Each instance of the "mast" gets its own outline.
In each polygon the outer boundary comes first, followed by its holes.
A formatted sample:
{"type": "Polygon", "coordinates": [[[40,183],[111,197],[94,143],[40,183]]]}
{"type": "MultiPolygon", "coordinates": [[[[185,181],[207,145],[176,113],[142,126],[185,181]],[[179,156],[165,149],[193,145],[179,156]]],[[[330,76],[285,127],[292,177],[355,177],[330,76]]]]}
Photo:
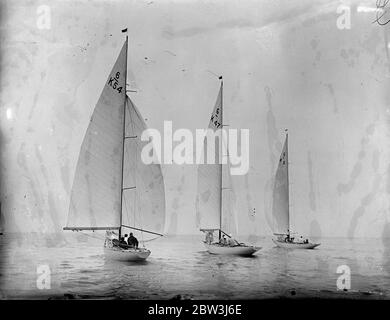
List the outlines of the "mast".
{"type": "Polygon", "coordinates": [[[288,148],[288,129],[285,129],[286,135],[286,149],[287,161],[286,165],[287,177],[287,192],[288,210],[288,235],[290,235],[290,209],[289,194],[289,190],[290,186],[289,181],[289,165],[288,148]]]}
{"type": "Polygon", "coordinates": [[[4,234],[3,233],[2,228],[2,218],[1,205],[1,201],[0,203],[0,235],[4,234]]]}
{"type": "Polygon", "coordinates": [[[222,147],[223,143],[223,80],[221,75],[219,78],[221,81],[221,138],[219,142],[220,146],[220,152],[219,161],[221,161],[220,165],[221,167],[220,188],[220,212],[219,231],[219,239],[221,239],[222,226],[223,198],[223,153],[222,155],[223,149],[222,147]]]}
{"type": "MultiPolygon", "coordinates": [[[[122,151],[121,172],[121,191],[120,212],[120,220],[119,218],[120,223],[118,239],[119,241],[121,238],[122,216],[123,208],[123,189],[124,191],[123,184],[124,163],[125,149],[125,141],[126,137],[125,136],[126,114],[126,93],[125,96],[123,107],[123,125],[122,146],[122,151]]],[[[126,33],[126,51],[125,72],[125,90],[126,92],[127,74],[127,66],[128,44],[128,36],[126,33]]],[[[127,28],[123,30],[121,31],[127,33],[127,28]]]]}

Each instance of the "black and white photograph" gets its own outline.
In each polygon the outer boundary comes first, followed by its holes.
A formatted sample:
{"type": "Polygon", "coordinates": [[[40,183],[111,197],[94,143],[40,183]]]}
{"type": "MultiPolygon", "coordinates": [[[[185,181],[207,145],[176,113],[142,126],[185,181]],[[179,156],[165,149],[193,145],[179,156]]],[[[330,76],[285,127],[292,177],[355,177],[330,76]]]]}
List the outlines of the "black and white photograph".
{"type": "Polygon", "coordinates": [[[144,317],[162,315],[180,319],[187,312],[195,316],[240,315],[244,307],[236,301],[257,300],[331,300],[358,301],[390,300],[390,0],[0,0],[0,300],[123,300],[156,301],[145,308],[144,317]],[[202,306],[189,310],[162,307],[158,301],[207,301],[202,306]],[[212,301],[225,301],[214,309],[212,301]]]}

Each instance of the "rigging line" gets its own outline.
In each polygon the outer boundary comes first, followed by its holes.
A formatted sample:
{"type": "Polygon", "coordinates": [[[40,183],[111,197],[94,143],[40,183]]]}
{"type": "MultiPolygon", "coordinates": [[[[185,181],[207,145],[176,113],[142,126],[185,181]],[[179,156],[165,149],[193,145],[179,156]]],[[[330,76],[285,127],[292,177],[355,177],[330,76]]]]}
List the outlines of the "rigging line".
{"type": "MultiPolygon", "coordinates": [[[[125,196],[126,194],[124,191],[127,189],[122,187],[122,196],[124,198],[125,210],[127,220],[129,221],[129,212],[127,202],[127,197],[125,196]]],[[[124,172],[123,174],[127,174],[126,175],[127,178],[129,174],[128,170],[130,169],[126,168],[126,173],[124,172]]],[[[127,159],[128,157],[128,148],[125,148],[126,156],[127,159]]],[[[127,112],[128,106],[126,102],[125,112],[127,112]]],[[[125,137],[126,135],[126,129],[125,131],[125,137]]],[[[123,221],[121,221],[121,224],[123,224],[123,221]]],[[[122,209],[123,211],[123,208],[122,209]]]]}
{"type": "MultiPolygon", "coordinates": [[[[224,136],[222,131],[223,127],[222,127],[220,132],[221,134],[221,138],[219,142],[219,159],[221,160],[221,164],[220,168],[221,170],[220,175],[221,173],[220,180],[220,203],[219,224],[219,228],[221,231],[222,227],[222,223],[223,205],[223,194],[222,190],[223,182],[223,163],[222,159],[223,139],[224,136]]],[[[221,123],[223,126],[223,82],[221,82],[219,96],[220,94],[220,117],[221,123]]],[[[221,232],[220,230],[219,233],[219,241],[221,238],[221,232]]]]}
{"type": "MultiPolygon", "coordinates": [[[[222,210],[225,214],[222,220],[225,223],[229,230],[234,229],[236,233],[238,233],[237,218],[235,214],[236,212],[233,207],[231,209],[232,203],[232,197],[233,189],[232,178],[230,174],[231,163],[230,163],[229,140],[229,134],[224,134],[221,129],[221,145],[225,148],[226,154],[222,154],[222,161],[226,158],[226,165],[222,164],[222,175],[225,173],[227,176],[227,186],[223,187],[222,186],[222,190],[229,190],[228,195],[222,194],[223,199],[222,203],[224,204],[222,210]]],[[[222,129],[229,125],[222,124],[222,129]]]]}
{"type": "MultiPolygon", "coordinates": [[[[142,142],[143,143],[140,139],[136,139],[137,149],[137,157],[140,157],[141,153],[141,150],[138,149],[142,146],[142,142]]],[[[140,213],[139,218],[141,229],[144,229],[144,224],[143,226],[144,219],[143,221],[143,217],[140,213]]],[[[144,238],[144,232],[141,232],[141,239],[143,243],[143,245],[146,241],[144,238]]],[[[144,185],[143,184],[143,180],[139,181],[139,184],[142,184],[143,187],[142,190],[146,190],[144,185]]],[[[149,191],[145,191],[145,193],[149,194],[149,191]]],[[[141,129],[143,129],[142,126],[141,129]]],[[[137,115],[139,116],[138,113],[137,115]]]]}
{"type": "MultiPolygon", "coordinates": [[[[139,214],[139,221],[141,229],[144,229],[143,224],[142,214],[139,214]]],[[[141,231],[141,240],[144,247],[144,245],[145,241],[143,231],[141,231]]],[[[136,154],[138,154],[135,156],[138,156],[139,152],[138,143],[137,144],[137,150],[136,154]]],[[[139,198],[138,197],[138,193],[137,196],[138,204],[142,203],[141,202],[139,198]]],[[[142,179],[139,183],[141,184],[142,183],[142,179]]]]}
{"type": "Polygon", "coordinates": [[[229,135],[226,136],[227,139],[223,139],[226,144],[227,161],[228,181],[228,189],[231,191],[228,191],[228,200],[229,216],[233,218],[232,219],[230,226],[235,230],[236,235],[238,235],[238,222],[239,220],[237,216],[237,210],[235,206],[236,204],[236,200],[233,182],[233,178],[230,173],[231,165],[230,159],[229,144],[229,135]]]}
{"type": "MultiPolygon", "coordinates": [[[[134,166],[132,174],[134,175],[134,185],[135,187],[136,188],[138,183],[137,178],[137,158],[138,148],[137,139],[134,140],[135,147],[135,151],[133,157],[134,162],[134,166]]],[[[137,204],[138,206],[138,195],[137,188],[136,190],[135,188],[134,202],[134,207],[133,216],[134,226],[136,225],[136,221],[138,209],[137,204]]],[[[131,121],[130,126],[131,124],[131,135],[136,136],[134,125],[133,115],[131,111],[129,105],[129,112],[131,121]]],[[[141,233],[141,237],[142,239],[142,235],[141,233]]]]}
{"type": "Polygon", "coordinates": [[[146,233],[157,235],[161,237],[162,236],[164,235],[153,231],[150,231],[138,228],[125,225],[122,225],[122,227],[126,227],[127,228],[136,230],[145,232],[146,233]]]}
{"type": "MultiPolygon", "coordinates": [[[[125,200],[124,202],[125,202],[126,216],[128,221],[130,222],[129,215],[128,211],[129,212],[128,210],[126,197],[125,200]]],[[[121,225],[123,223],[122,221],[121,225]]]]}
{"type": "Polygon", "coordinates": [[[229,227],[230,231],[234,230],[234,231],[237,236],[238,232],[238,225],[237,212],[235,208],[235,203],[233,203],[234,190],[233,185],[233,179],[230,173],[231,166],[229,148],[228,149],[229,141],[229,137],[227,134],[227,139],[224,139],[224,143],[226,143],[226,150],[227,164],[226,169],[228,172],[228,187],[225,189],[228,189],[227,201],[228,203],[228,215],[230,218],[230,222],[228,219],[229,227]]]}
{"type": "MultiPolygon", "coordinates": [[[[134,226],[136,225],[136,218],[138,211],[139,211],[137,205],[139,204],[138,197],[138,193],[139,195],[137,188],[138,183],[137,178],[137,171],[138,149],[138,140],[136,137],[134,140],[135,146],[134,159],[133,157],[134,163],[133,173],[134,177],[134,185],[135,189],[134,204],[133,216],[134,226]]],[[[131,129],[131,136],[137,137],[138,136],[135,131],[135,125],[134,123],[132,110],[130,110],[130,106],[128,106],[129,110],[130,123],[131,129]]],[[[144,245],[143,232],[141,230],[141,241],[144,247],[144,245]]],[[[140,223],[141,229],[143,229],[142,222],[140,223]]],[[[131,106],[133,103],[129,97],[130,102],[131,106]]]]}
{"type": "Polygon", "coordinates": [[[160,238],[162,236],[156,236],[157,237],[150,239],[142,241],[144,242],[150,242],[160,238]]]}
{"type": "MultiPolygon", "coordinates": [[[[129,211],[127,201],[125,197],[125,200],[126,214],[127,220],[130,222],[131,221],[129,215],[129,211]]],[[[128,103],[126,103],[126,111],[128,112],[130,120],[130,124],[131,122],[131,118],[130,109],[128,103]]],[[[127,176],[131,175],[131,168],[128,168],[128,172],[126,172],[127,176]]],[[[126,150],[127,154],[127,159],[128,157],[128,149],[126,150]]]]}

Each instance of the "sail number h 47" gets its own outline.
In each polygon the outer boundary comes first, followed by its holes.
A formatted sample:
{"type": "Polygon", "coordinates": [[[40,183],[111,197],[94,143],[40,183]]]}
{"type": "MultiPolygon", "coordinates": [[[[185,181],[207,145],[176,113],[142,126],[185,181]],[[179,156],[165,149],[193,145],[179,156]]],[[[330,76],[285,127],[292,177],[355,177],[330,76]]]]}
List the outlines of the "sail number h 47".
{"type": "Polygon", "coordinates": [[[172,121],[164,121],[164,133],[162,134],[156,129],[148,129],[142,132],[141,141],[149,141],[144,146],[142,150],[141,156],[143,163],[148,164],[156,163],[161,164],[202,164],[215,165],[230,164],[230,173],[233,175],[246,175],[249,169],[249,129],[231,129],[227,130],[220,128],[216,130],[210,129],[196,129],[195,134],[188,129],[179,129],[172,132],[172,121]],[[162,148],[162,138],[163,140],[163,151],[162,148]]]}

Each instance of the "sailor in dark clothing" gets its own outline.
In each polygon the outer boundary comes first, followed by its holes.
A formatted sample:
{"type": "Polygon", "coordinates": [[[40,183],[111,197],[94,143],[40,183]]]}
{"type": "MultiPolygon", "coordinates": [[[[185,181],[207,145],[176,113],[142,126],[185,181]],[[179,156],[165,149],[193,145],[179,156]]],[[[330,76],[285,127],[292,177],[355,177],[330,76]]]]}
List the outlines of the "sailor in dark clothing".
{"type": "Polygon", "coordinates": [[[121,245],[122,244],[126,244],[124,237],[121,237],[120,240],[121,245]]]}
{"type": "Polygon", "coordinates": [[[287,233],[285,238],[285,242],[290,242],[291,238],[290,240],[290,231],[291,230],[287,229],[287,233]]]}
{"type": "Polygon", "coordinates": [[[128,238],[128,245],[133,247],[137,249],[138,247],[138,242],[137,238],[134,237],[132,232],[131,234],[130,232],[130,236],[128,238]]]}
{"type": "Polygon", "coordinates": [[[127,244],[124,239],[124,237],[122,237],[118,240],[119,239],[113,239],[112,242],[113,246],[122,248],[126,249],[127,245],[127,244]]]}

